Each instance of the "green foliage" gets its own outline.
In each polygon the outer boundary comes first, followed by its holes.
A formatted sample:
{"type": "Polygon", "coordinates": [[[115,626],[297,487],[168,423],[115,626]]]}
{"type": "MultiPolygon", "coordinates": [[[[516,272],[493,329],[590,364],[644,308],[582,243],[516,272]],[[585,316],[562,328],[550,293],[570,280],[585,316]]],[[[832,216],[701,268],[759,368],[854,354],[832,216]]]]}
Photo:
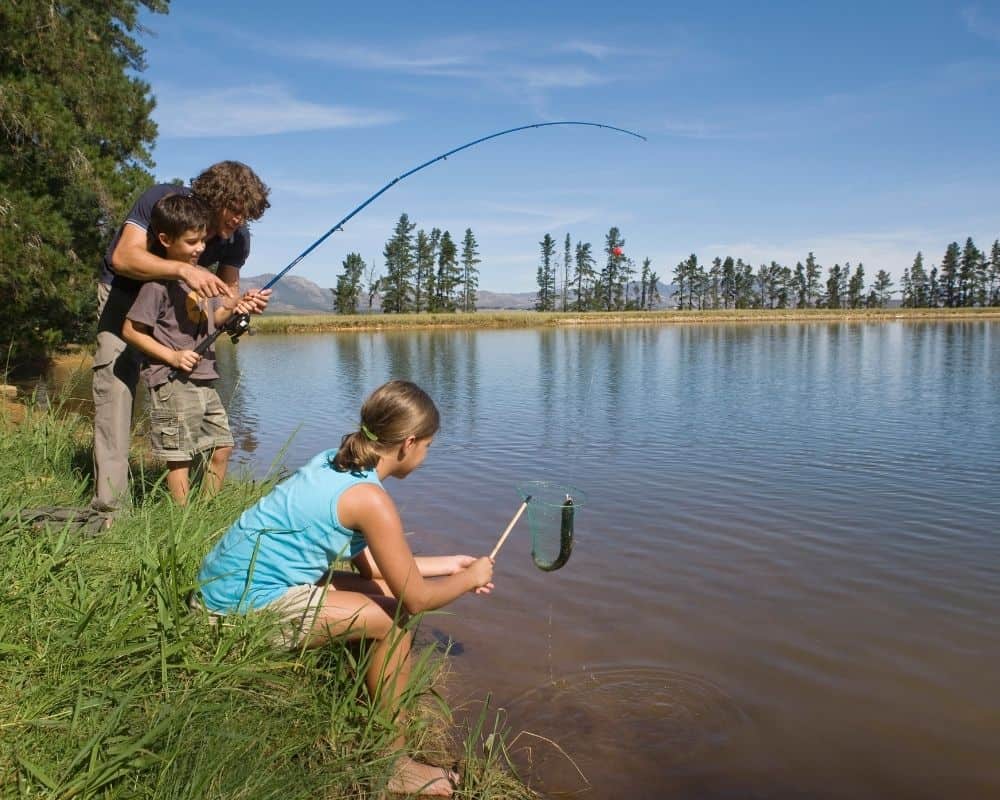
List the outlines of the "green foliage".
{"type": "Polygon", "coordinates": [[[0,5],[0,292],[5,301],[0,312],[0,343],[13,350],[15,363],[44,353],[65,342],[79,341],[91,335],[94,279],[99,259],[113,228],[133,198],[149,183],[150,147],[156,134],[148,85],[133,75],[143,68],[143,50],[135,39],[140,7],[162,13],[167,11],[167,0],[108,0],[100,3],[66,0],[60,3],[6,2],[0,5]]]}
{"type": "Polygon", "coordinates": [[[337,276],[337,287],[333,290],[334,294],[335,309],[338,314],[355,314],[358,310],[358,303],[363,287],[363,281],[367,266],[358,253],[349,253],[342,264],[344,271],[337,276]]]}
{"type": "Polygon", "coordinates": [[[539,243],[541,250],[541,260],[536,272],[536,278],[538,289],[535,307],[536,311],[552,311],[555,307],[555,266],[553,260],[556,245],[554,238],[547,232],[539,243]]]}
{"type": "Polygon", "coordinates": [[[461,293],[462,297],[461,310],[465,312],[470,312],[476,309],[478,283],[478,264],[482,262],[478,257],[478,245],[471,228],[467,228],[463,238],[461,262],[462,270],[462,278],[461,293]]]}

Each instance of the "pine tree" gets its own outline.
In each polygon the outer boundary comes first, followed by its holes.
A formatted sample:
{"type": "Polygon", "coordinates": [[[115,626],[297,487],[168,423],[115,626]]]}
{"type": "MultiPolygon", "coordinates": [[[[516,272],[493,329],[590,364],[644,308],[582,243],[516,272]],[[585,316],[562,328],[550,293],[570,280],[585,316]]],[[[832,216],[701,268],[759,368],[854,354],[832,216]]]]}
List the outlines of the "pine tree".
{"type": "Polygon", "coordinates": [[[1000,305],[1000,240],[995,240],[991,249],[991,255],[987,270],[987,276],[986,280],[987,288],[986,304],[992,306],[1000,305]]]}
{"type": "Polygon", "coordinates": [[[447,229],[441,236],[438,249],[438,267],[436,277],[436,311],[456,312],[458,303],[457,293],[460,283],[460,278],[457,254],[457,247],[447,229]]]}
{"type": "Polygon", "coordinates": [[[463,241],[461,262],[462,266],[462,311],[471,312],[476,310],[479,273],[478,266],[482,261],[478,257],[478,245],[471,228],[467,228],[464,235],[463,241]]]}
{"type": "Polygon", "coordinates": [[[708,288],[709,295],[708,304],[710,308],[716,309],[720,308],[721,299],[722,265],[722,258],[716,257],[713,261],[708,274],[709,281],[708,288]]]}
{"type": "Polygon", "coordinates": [[[412,310],[413,287],[411,282],[414,269],[414,259],[412,239],[412,233],[416,225],[410,222],[407,213],[402,213],[396,225],[393,236],[386,244],[384,250],[385,267],[386,273],[383,282],[382,309],[383,313],[404,313],[412,310]]]}
{"type": "MultiPolygon", "coordinates": [[[[661,300],[660,287],[659,289],[660,279],[658,275],[655,271],[649,270],[646,301],[645,309],[652,310],[657,307],[661,300]]],[[[646,258],[646,263],[650,260],[646,258]]]]}
{"type": "Polygon", "coordinates": [[[861,308],[866,299],[865,292],[864,270],[863,264],[859,263],[858,266],[848,281],[847,292],[847,307],[854,309],[861,308]]]}
{"type": "Polygon", "coordinates": [[[573,282],[575,286],[575,308],[578,312],[594,308],[593,301],[594,292],[593,287],[596,276],[595,263],[592,253],[592,243],[577,242],[575,249],[574,270],[573,282]]]}
{"type": "Polygon", "coordinates": [[[825,308],[832,309],[836,309],[841,307],[840,289],[842,281],[842,269],[839,264],[834,264],[829,270],[826,285],[826,293],[823,302],[825,308]]]}
{"type": "Polygon", "coordinates": [[[621,237],[618,227],[611,227],[606,235],[605,246],[606,262],[599,279],[600,307],[607,311],[620,310],[623,306],[622,286],[620,280],[620,273],[624,263],[625,256],[619,253],[624,249],[625,241],[621,237]]]}
{"type": "Polygon", "coordinates": [[[893,282],[888,272],[881,268],[877,273],[873,285],[872,294],[874,295],[876,308],[884,308],[888,305],[892,292],[892,288],[893,282]]]}
{"type": "Polygon", "coordinates": [[[541,248],[541,260],[536,274],[538,290],[535,309],[539,311],[553,311],[555,300],[555,268],[553,262],[553,258],[555,250],[555,241],[551,235],[547,233],[539,244],[541,248]]]}
{"type": "Polygon", "coordinates": [[[565,313],[568,309],[568,288],[570,280],[570,273],[573,260],[572,255],[572,246],[570,234],[567,233],[564,241],[563,274],[561,298],[561,310],[565,313]]]}
{"type": "Polygon", "coordinates": [[[806,288],[806,307],[816,307],[820,296],[820,283],[822,268],[817,262],[814,254],[810,251],[807,256],[805,266],[806,288]]]}
{"type": "Polygon", "coordinates": [[[799,308],[804,308],[808,307],[808,287],[805,273],[805,269],[801,261],[796,264],[793,282],[796,306],[799,308]]]}
{"type": "Polygon", "coordinates": [[[959,266],[961,258],[961,252],[957,242],[952,242],[948,247],[939,269],[938,276],[939,289],[946,307],[956,307],[960,301],[958,280],[959,266]]]}
{"type": "Polygon", "coordinates": [[[720,284],[720,289],[723,300],[723,307],[727,309],[736,307],[736,299],[738,294],[737,285],[736,269],[733,258],[727,256],[724,261],[722,267],[722,276],[720,284]]]}
{"type": "Polygon", "coordinates": [[[344,271],[337,276],[337,285],[334,291],[335,311],[339,314],[357,314],[359,300],[362,289],[366,265],[359,253],[349,253],[342,264],[344,271]]]}
{"type": "Polygon", "coordinates": [[[927,307],[931,306],[931,297],[930,288],[928,284],[928,277],[923,265],[923,258],[922,253],[918,251],[909,274],[910,284],[910,307],[927,307]]]}
{"type": "Polygon", "coordinates": [[[440,311],[440,299],[437,287],[437,275],[435,267],[438,261],[440,244],[442,234],[440,229],[436,227],[431,230],[429,237],[429,259],[425,273],[423,294],[429,312],[435,312],[440,311]]]}
{"type": "Polygon", "coordinates": [[[137,40],[139,11],[167,12],[167,0],[119,0],[97,3],[86,0],[62,0],[58,2],[0,2],[0,298],[0,339],[4,344],[7,367],[46,353],[66,342],[87,341],[93,334],[96,266],[117,224],[136,197],[152,183],[150,150],[156,134],[148,85],[136,76],[145,68],[144,51],[137,40]]]}
{"type": "Polygon", "coordinates": [[[428,276],[434,273],[434,252],[430,238],[422,228],[417,233],[414,249],[414,261],[415,271],[413,283],[413,309],[414,313],[420,313],[430,306],[430,297],[426,294],[428,286],[428,276]]]}
{"type": "Polygon", "coordinates": [[[959,265],[956,289],[957,299],[957,304],[961,306],[971,306],[975,304],[978,287],[979,266],[982,255],[974,243],[972,238],[968,237],[962,252],[959,265]]]}

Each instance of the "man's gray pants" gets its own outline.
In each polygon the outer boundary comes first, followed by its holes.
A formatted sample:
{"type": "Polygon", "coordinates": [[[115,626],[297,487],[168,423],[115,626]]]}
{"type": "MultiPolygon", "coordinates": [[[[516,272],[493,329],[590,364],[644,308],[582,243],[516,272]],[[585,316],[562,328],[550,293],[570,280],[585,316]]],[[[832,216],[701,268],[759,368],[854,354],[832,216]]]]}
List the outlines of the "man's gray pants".
{"type": "MultiPolygon", "coordinates": [[[[99,511],[114,511],[130,505],[129,485],[129,450],[131,438],[131,427],[136,389],[139,377],[139,354],[121,339],[120,325],[112,326],[119,334],[104,329],[98,333],[96,350],[93,363],[94,441],[93,453],[95,494],[91,506],[99,511]]],[[[98,316],[103,317],[106,310],[110,317],[124,321],[128,308],[105,308],[109,294],[109,286],[98,283],[98,316]]]]}

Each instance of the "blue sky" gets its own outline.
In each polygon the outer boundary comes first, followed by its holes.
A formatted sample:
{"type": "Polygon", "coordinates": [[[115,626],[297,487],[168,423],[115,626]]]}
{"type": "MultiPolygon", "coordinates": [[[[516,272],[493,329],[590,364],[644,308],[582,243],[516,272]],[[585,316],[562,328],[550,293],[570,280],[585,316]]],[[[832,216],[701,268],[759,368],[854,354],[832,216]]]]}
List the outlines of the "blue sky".
{"type": "Polygon", "coordinates": [[[888,2],[542,3],[285,3],[173,0],[169,15],[143,15],[148,67],[143,75],[157,99],[156,176],[188,179],[212,162],[230,157],[249,163],[272,188],[272,208],[253,228],[255,245],[244,274],[275,273],[387,181],[443,151],[504,128],[557,120],[589,120],[637,130],[648,142],[593,128],[559,127],[515,133],[470,149],[402,181],[300,263],[292,273],[331,287],[348,252],[382,263],[382,247],[402,211],[421,227],[449,229],[457,239],[471,226],[480,244],[482,290],[533,292],[542,236],[588,241],[599,251],[609,226],[618,226],[636,263],[647,256],[664,279],[692,251],[704,261],[724,255],[793,265],[812,249],[822,265],[863,262],[869,279],[882,267],[898,279],[918,249],[937,264],[948,242],[972,236],[983,249],[1000,235],[1000,112],[1000,3],[888,2]]]}

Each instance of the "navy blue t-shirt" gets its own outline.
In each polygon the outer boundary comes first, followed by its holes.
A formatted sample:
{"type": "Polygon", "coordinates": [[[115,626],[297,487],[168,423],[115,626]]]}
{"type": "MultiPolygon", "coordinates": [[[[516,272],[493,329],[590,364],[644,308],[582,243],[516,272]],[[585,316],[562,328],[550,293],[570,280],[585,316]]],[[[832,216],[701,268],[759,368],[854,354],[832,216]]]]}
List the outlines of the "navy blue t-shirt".
{"type": "MultiPolygon", "coordinates": [[[[174,184],[157,184],[143,193],[132,208],[110,244],[102,261],[100,282],[111,285],[111,294],[99,324],[99,330],[110,330],[119,335],[125,314],[137,295],[143,281],[116,274],[112,266],[112,255],[120,239],[125,225],[130,224],[138,225],[143,231],[148,229],[153,207],[161,198],[170,194],[191,194],[191,188],[174,184]]],[[[246,225],[241,225],[228,240],[216,236],[206,242],[206,248],[197,262],[202,266],[216,269],[220,266],[227,265],[240,269],[245,263],[250,253],[250,233],[246,225]]]]}

